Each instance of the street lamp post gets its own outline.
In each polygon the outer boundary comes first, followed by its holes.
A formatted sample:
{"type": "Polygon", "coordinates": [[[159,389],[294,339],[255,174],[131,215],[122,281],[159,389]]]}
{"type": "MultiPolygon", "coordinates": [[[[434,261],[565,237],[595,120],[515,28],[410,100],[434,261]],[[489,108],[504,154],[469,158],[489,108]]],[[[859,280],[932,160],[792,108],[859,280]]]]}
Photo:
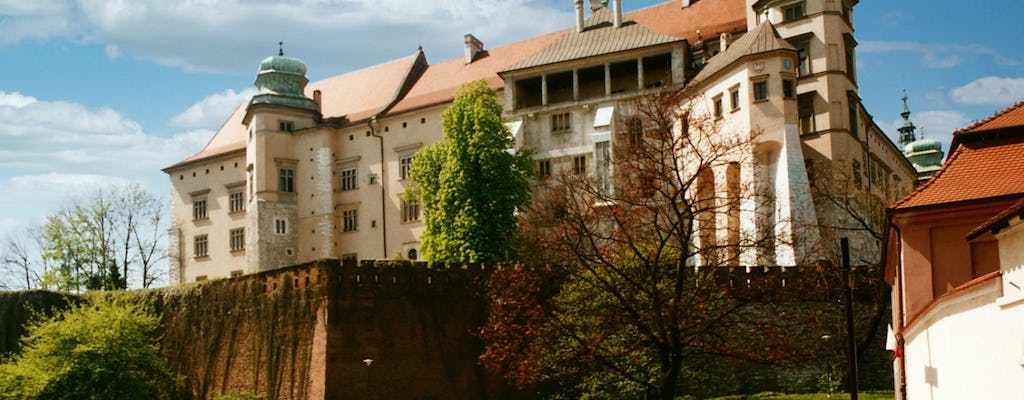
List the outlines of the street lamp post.
{"type": "Polygon", "coordinates": [[[371,365],[374,360],[366,357],[363,361],[367,368],[367,385],[368,395],[367,399],[372,400],[373,396],[372,385],[372,378],[371,365]]]}

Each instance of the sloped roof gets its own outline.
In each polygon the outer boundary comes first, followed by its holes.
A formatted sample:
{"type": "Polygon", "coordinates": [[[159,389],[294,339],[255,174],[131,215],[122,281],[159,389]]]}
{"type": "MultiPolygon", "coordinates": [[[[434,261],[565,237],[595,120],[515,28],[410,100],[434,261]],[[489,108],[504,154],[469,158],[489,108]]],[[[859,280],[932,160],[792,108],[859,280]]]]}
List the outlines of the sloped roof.
{"type": "MultiPolygon", "coordinates": [[[[325,118],[346,117],[350,121],[358,121],[369,117],[398,100],[389,111],[389,115],[451,101],[461,83],[484,78],[492,88],[501,89],[504,83],[497,73],[532,56],[565,35],[576,32],[572,29],[553,32],[489,50],[467,65],[462,57],[429,66],[402,99],[396,99],[406,78],[416,65],[421,53],[330,78],[307,85],[306,95],[311,97],[314,90],[322,90],[322,113],[325,118]]],[[[619,27],[619,33],[643,32],[639,42],[617,43],[628,48],[683,38],[693,41],[698,40],[698,31],[705,37],[716,37],[719,33],[744,31],[746,27],[746,7],[743,0],[695,0],[690,7],[682,8],[678,0],[674,0],[625,14],[622,19],[636,21],[619,27]]],[[[242,123],[246,104],[242,104],[228,119],[203,150],[165,169],[175,168],[193,162],[241,150],[245,148],[246,134],[242,123]]],[[[591,23],[610,21],[610,9],[603,9],[591,16],[591,23]]],[[[619,47],[605,47],[605,52],[610,52],[619,47]]],[[[601,43],[592,43],[599,48],[601,43]]]]}
{"type": "Polygon", "coordinates": [[[580,59],[658,45],[682,41],[683,39],[658,33],[642,25],[630,20],[624,20],[619,28],[615,28],[613,24],[614,12],[608,8],[603,8],[596,11],[586,20],[583,31],[570,30],[539,52],[509,67],[504,72],[580,59]]]}
{"type": "Polygon", "coordinates": [[[983,120],[976,122],[969,126],[958,130],[954,132],[955,136],[972,134],[1011,127],[1019,127],[1024,126],[1024,101],[1021,101],[983,120]]]}
{"type": "MultiPolygon", "coordinates": [[[[422,53],[418,52],[416,54],[330,78],[307,85],[304,93],[312,99],[314,90],[321,90],[322,100],[321,113],[325,118],[345,117],[352,122],[368,118],[391,103],[399,92],[400,87],[422,53]]],[[[165,169],[165,171],[193,162],[225,154],[245,148],[247,137],[242,121],[245,115],[247,103],[242,103],[233,113],[201,151],[165,169]]]]}
{"type": "Polygon", "coordinates": [[[1008,208],[981,224],[966,235],[968,241],[972,240],[988,231],[995,233],[1010,226],[1009,222],[1015,217],[1024,218],[1024,198],[1008,208]]]}
{"type": "Polygon", "coordinates": [[[746,17],[747,8],[744,0],[707,0],[695,1],[688,7],[682,8],[679,0],[673,0],[628,13],[624,16],[633,20],[656,32],[670,36],[684,38],[691,42],[699,41],[698,30],[702,38],[713,38],[722,33],[727,33],[745,31],[747,26],[746,17]]]}
{"type": "Polygon", "coordinates": [[[466,64],[464,56],[428,66],[405,97],[390,110],[389,115],[451,101],[461,84],[484,78],[493,89],[503,89],[504,81],[495,73],[539,51],[565,33],[565,31],[557,31],[533,38],[488,50],[481,54],[470,64],[466,64]]]}
{"type": "Polygon", "coordinates": [[[889,207],[893,210],[899,210],[990,198],[1013,196],[1024,196],[1024,150],[1024,102],[1020,102],[983,120],[954,132],[952,152],[938,172],[928,181],[917,188],[904,198],[889,207]],[[960,140],[988,132],[1011,129],[1005,134],[988,140],[960,140]]]}
{"type": "Polygon", "coordinates": [[[770,52],[777,50],[797,50],[793,46],[779,36],[773,25],[769,21],[761,24],[752,31],[746,33],[732,44],[724,51],[710,59],[703,69],[694,77],[693,82],[700,82],[708,78],[744,57],[752,55],[770,52]]]}

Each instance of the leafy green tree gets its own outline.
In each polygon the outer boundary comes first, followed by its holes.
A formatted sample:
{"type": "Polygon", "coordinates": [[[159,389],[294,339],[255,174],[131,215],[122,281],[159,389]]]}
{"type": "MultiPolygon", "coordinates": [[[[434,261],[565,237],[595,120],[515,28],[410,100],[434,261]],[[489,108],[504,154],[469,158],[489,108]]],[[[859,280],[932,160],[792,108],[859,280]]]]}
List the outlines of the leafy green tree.
{"type": "Polygon", "coordinates": [[[159,276],[156,264],[166,259],[166,251],[160,244],[161,234],[166,230],[163,203],[136,184],[98,190],[84,198],[73,200],[71,204],[48,218],[42,229],[40,245],[45,272],[39,279],[41,286],[67,291],[125,289],[130,279],[143,287],[149,287],[159,276]]]}
{"type": "Polygon", "coordinates": [[[442,114],[443,140],[420,151],[411,167],[411,177],[415,187],[406,196],[406,201],[421,201],[424,207],[425,230],[422,236],[424,258],[428,260],[466,262],[492,262],[509,258],[507,243],[517,231],[516,211],[526,206],[530,199],[529,179],[532,174],[529,155],[525,152],[511,153],[515,143],[508,129],[501,120],[502,108],[493,89],[489,88],[484,80],[463,84],[452,103],[442,114]]]}
{"type": "Polygon", "coordinates": [[[55,316],[38,321],[29,326],[22,345],[22,353],[0,366],[0,393],[4,393],[4,398],[21,399],[168,399],[176,398],[177,385],[159,350],[159,319],[150,306],[122,295],[97,295],[55,316]]]}

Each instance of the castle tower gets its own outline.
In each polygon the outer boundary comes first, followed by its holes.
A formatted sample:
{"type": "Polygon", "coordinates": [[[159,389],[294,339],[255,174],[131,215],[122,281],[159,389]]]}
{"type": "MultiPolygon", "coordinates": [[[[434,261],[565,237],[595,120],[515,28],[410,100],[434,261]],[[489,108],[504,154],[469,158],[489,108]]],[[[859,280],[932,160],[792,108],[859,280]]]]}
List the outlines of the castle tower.
{"type": "Polygon", "coordinates": [[[902,97],[903,105],[903,110],[900,115],[903,117],[903,124],[898,128],[899,134],[899,142],[902,148],[906,146],[915,140],[915,130],[916,128],[909,119],[911,113],[908,107],[906,91],[904,89],[902,97]]]}
{"type": "Polygon", "coordinates": [[[296,258],[298,229],[297,197],[299,193],[312,191],[308,183],[298,178],[312,171],[301,171],[296,148],[296,134],[302,130],[312,128],[321,117],[318,104],[303,94],[307,83],[305,64],[300,60],[284,56],[283,47],[277,55],[261,60],[255,82],[258,92],[249,102],[243,123],[249,136],[246,148],[248,209],[246,216],[247,273],[277,268],[295,263],[296,258]]]}

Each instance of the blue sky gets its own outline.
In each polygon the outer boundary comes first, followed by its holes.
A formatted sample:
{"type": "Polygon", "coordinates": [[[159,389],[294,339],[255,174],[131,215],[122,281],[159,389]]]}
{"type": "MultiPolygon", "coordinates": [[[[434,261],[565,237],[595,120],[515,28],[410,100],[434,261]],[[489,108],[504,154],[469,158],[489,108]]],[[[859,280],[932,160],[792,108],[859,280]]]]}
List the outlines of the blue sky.
{"type": "MultiPolygon", "coordinates": [[[[277,41],[284,41],[286,54],[305,60],[312,81],[412,54],[421,44],[431,62],[457,57],[462,53],[462,34],[473,33],[490,47],[573,25],[571,0],[456,0],[434,1],[382,0],[304,0],[287,2],[220,0],[186,2],[149,0],[0,0],[0,151],[0,239],[38,222],[64,204],[68,197],[111,182],[138,182],[157,194],[166,194],[169,181],[159,169],[199,151],[233,108],[250,95],[257,62],[277,51],[277,41]]],[[[892,136],[899,119],[901,89],[908,90],[914,123],[925,128],[926,136],[948,143],[952,131],[1024,99],[1024,52],[1019,41],[1024,31],[1018,20],[1024,5],[1008,0],[989,0],[966,7],[926,0],[861,1],[854,11],[860,94],[876,123],[892,136]]],[[[623,0],[627,11],[658,3],[651,0],[623,0]]]]}

